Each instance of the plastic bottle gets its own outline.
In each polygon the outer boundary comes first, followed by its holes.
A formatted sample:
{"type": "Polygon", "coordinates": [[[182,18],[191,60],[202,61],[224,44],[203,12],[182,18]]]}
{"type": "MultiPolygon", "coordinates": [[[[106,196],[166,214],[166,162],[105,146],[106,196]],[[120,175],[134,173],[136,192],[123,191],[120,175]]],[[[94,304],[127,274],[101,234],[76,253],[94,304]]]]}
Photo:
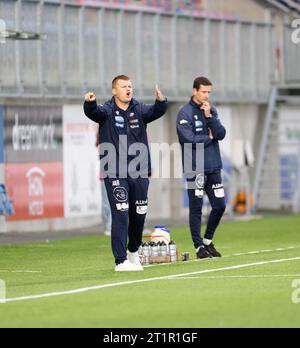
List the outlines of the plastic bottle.
{"type": "Polygon", "coordinates": [[[167,256],[167,245],[164,241],[162,242],[161,243],[161,256],[167,256]]]}
{"type": "Polygon", "coordinates": [[[153,242],[152,251],[152,256],[158,256],[158,246],[156,242],[153,242]]]}
{"type": "Polygon", "coordinates": [[[153,254],[152,253],[152,249],[153,243],[151,240],[148,244],[149,248],[149,256],[150,258],[153,254]]]}
{"type": "Polygon", "coordinates": [[[138,250],[138,254],[141,255],[142,255],[143,251],[144,243],[143,241],[138,250]]]}
{"type": "Polygon", "coordinates": [[[150,256],[150,248],[148,244],[149,243],[143,243],[143,251],[142,249],[143,257],[143,263],[144,265],[148,265],[150,262],[149,258],[150,256]]]}
{"type": "Polygon", "coordinates": [[[177,262],[177,248],[176,244],[172,239],[169,244],[169,248],[170,254],[171,262],[177,262]]]}
{"type": "Polygon", "coordinates": [[[157,242],[158,252],[158,256],[161,256],[161,242],[159,242],[161,241],[157,242]]]}

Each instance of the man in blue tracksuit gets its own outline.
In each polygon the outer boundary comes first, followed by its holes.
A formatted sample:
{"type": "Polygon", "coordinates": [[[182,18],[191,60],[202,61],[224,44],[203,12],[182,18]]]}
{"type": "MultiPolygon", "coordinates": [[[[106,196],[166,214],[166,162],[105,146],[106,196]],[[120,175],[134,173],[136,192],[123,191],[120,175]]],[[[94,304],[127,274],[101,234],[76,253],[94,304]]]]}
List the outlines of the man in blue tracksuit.
{"type": "Polygon", "coordinates": [[[206,77],[199,77],[195,79],[193,87],[193,95],[189,103],[182,107],[177,118],[177,132],[183,155],[183,167],[186,167],[184,155],[184,146],[192,146],[192,163],[193,175],[187,178],[189,203],[189,221],[192,238],[196,251],[197,258],[221,257],[221,254],[217,251],[212,242],[217,227],[222,217],[226,207],[225,203],[224,190],[221,175],[222,164],[218,142],[225,137],[226,131],[219,120],[216,108],[210,105],[209,99],[212,89],[212,84],[206,77]],[[209,198],[212,209],[208,221],[204,239],[201,238],[201,221],[203,198],[204,190],[209,198]],[[197,171],[196,166],[197,155],[196,144],[203,144],[204,148],[204,168],[197,171]]]}
{"type": "Polygon", "coordinates": [[[100,125],[100,155],[101,165],[105,178],[105,185],[111,209],[112,218],[111,237],[112,249],[116,264],[115,271],[136,271],[143,270],[138,254],[138,249],[141,244],[143,230],[148,204],[148,197],[147,197],[149,182],[148,178],[151,174],[151,167],[149,149],[146,130],[147,124],[163,116],[167,109],[167,101],[156,85],[156,101],[152,106],[141,103],[134,99],[131,81],[126,75],[118,75],[112,82],[112,89],[113,97],[103,105],[97,105],[94,93],[87,93],[85,97],[84,110],[86,116],[100,125]]]}

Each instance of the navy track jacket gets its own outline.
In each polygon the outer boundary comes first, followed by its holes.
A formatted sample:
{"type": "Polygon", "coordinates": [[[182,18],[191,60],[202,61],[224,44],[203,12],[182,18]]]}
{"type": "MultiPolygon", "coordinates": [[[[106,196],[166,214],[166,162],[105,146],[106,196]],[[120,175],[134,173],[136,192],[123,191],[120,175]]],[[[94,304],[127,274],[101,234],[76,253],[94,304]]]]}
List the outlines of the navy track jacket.
{"type": "Polygon", "coordinates": [[[220,153],[219,145],[218,141],[223,140],[226,134],[226,131],[219,120],[216,108],[212,106],[211,109],[212,118],[206,118],[203,110],[191,98],[190,102],[183,106],[179,112],[177,119],[177,132],[180,143],[182,147],[182,151],[185,143],[192,144],[192,162],[193,170],[196,166],[196,149],[195,144],[200,143],[204,143],[204,174],[215,173],[222,169],[222,163],[220,153]],[[214,139],[210,140],[208,133],[208,129],[209,127],[212,131],[214,139]]]}
{"type": "MultiPolygon", "coordinates": [[[[127,151],[129,146],[136,143],[141,143],[145,145],[147,149],[148,161],[147,171],[148,176],[151,176],[151,168],[149,148],[146,130],[147,124],[159,118],[164,115],[167,109],[167,100],[163,101],[156,100],[154,104],[150,105],[141,103],[134,99],[132,99],[128,108],[125,112],[116,105],[114,97],[112,99],[108,101],[103,105],[97,105],[96,101],[84,103],[84,111],[86,116],[90,119],[100,124],[100,151],[101,149],[101,144],[106,143],[112,144],[114,146],[116,153],[116,169],[114,173],[112,173],[106,168],[104,168],[107,174],[112,178],[115,174],[118,178],[120,169],[119,166],[119,137],[123,135],[127,136],[127,151]]],[[[128,171],[128,164],[136,157],[133,155],[127,155],[127,162],[125,165],[128,171]]],[[[102,154],[101,159],[106,155],[102,154]]]]}

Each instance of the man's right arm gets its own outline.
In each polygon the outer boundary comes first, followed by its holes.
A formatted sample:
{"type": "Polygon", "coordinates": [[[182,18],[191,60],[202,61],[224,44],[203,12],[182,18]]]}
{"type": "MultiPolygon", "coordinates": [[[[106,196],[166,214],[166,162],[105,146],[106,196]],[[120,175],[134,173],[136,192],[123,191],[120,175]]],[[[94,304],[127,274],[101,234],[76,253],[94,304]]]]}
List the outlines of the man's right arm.
{"type": "Polygon", "coordinates": [[[200,143],[204,143],[204,147],[205,147],[209,146],[212,142],[211,136],[207,135],[199,134],[195,134],[193,130],[193,126],[192,122],[187,114],[181,110],[178,115],[177,120],[177,132],[179,137],[179,141],[182,143],[190,143],[195,144],[200,143]]]}
{"type": "Polygon", "coordinates": [[[107,115],[105,108],[101,105],[97,105],[95,94],[90,92],[85,95],[84,110],[85,115],[90,119],[95,122],[100,123],[104,121],[106,119],[107,115]]]}

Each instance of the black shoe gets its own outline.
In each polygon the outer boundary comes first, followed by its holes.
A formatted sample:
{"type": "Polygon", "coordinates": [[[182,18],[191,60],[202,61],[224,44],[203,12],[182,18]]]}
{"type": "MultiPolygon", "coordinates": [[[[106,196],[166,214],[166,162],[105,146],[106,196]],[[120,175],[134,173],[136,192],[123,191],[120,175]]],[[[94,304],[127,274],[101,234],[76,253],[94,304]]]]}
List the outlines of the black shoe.
{"type": "Polygon", "coordinates": [[[222,256],[215,248],[213,243],[211,243],[211,244],[207,246],[208,245],[204,245],[205,250],[213,257],[222,257],[222,256]]]}
{"type": "Polygon", "coordinates": [[[208,258],[212,258],[212,255],[206,250],[204,246],[200,246],[198,251],[196,253],[197,258],[200,259],[208,258]]]}

